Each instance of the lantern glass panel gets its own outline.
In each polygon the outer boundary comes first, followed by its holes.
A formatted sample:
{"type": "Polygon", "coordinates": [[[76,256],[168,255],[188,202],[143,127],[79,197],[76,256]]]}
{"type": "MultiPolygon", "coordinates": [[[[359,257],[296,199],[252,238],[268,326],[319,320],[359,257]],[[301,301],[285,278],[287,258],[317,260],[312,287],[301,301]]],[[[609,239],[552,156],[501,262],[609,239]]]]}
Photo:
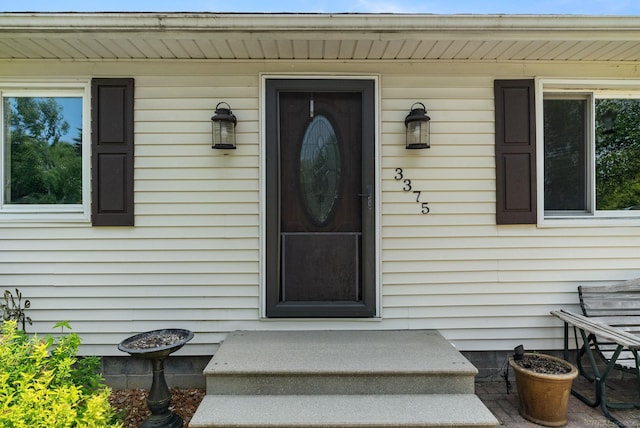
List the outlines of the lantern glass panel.
{"type": "Polygon", "coordinates": [[[430,132],[430,123],[427,119],[426,121],[420,120],[415,120],[407,123],[406,134],[406,144],[407,148],[429,148],[430,146],[429,138],[430,132]]]}
{"type": "Polygon", "coordinates": [[[233,123],[229,121],[219,120],[215,120],[212,122],[213,130],[213,146],[217,148],[235,148],[236,144],[235,139],[235,127],[233,123]]]}

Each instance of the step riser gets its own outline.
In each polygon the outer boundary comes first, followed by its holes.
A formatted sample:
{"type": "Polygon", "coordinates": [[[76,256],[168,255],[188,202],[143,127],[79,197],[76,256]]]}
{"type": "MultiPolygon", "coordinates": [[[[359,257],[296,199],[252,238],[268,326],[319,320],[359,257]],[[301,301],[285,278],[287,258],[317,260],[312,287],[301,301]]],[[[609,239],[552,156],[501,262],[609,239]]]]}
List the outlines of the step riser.
{"type": "Polygon", "coordinates": [[[195,428],[397,428],[401,427],[406,428],[453,428],[496,428],[496,424],[479,425],[474,423],[466,425],[454,424],[456,425],[438,424],[432,424],[423,422],[413,425],[399,425],[394,423],[390,424],[380,424],[373,422],[368,422],[364,424],[344,424],[340,425],[321,423],[312,423],[306,422],[302,424],[279,424],[273,425],[267,424],[245,425],[233,423],[229,424],[218,424],[203,426],[192,427],[195,428]]]}
{"type": "Polygon", "coordinates": [[[452,376],[445,374],[417,375],[407,374],[385,375],[302,375],[298,376],[290,375],[254,375],[248,374],[233,376],[207,376],[207,394],[252,395],[339,394],[474,394],[474,378],[470,376],[452,376]]]}
{"type": "Polygon", "coordinates": [[[453,428],[496,428],[497,424],[488,424],[484,425],[475,423],[469,424],[457,424],[453,425],[436,423],[422,422],[412,425],[399,425],[395,423],[385,424],[380,424],[372,421],[361,424],[345,424],[337,425],[320,422],[316,423],[310,422],[306,422],[299,424],[246,424],[229,423],[231,424],[217,423],[208,425],[188,426],[194,428],[400,428],[453,428]]]}
{"type": "MultiPolygon", "coordinates": [[[[281,424],[273,425],[263,424],[255,425],[223,424],[219,424],[194,427],[192,428],[397,428],[401,427],[406,428],[452,428],[452,425],[421,423],[413,425],[408,425],[388,424],[386,425],[373,422],[368,422],[365,424],[341,425],[318,423],[310,423],[306,422],[298,425],[294,424],[281,424]]],[[[480,425],[473,423],[475,424],[463,425],[453,425],[456,428],[496,428],[496,424],[484,425],[480,425]]]]}
{"type": "Polygon", "coordinates": [[[497,420],[475,395],[411,395],[371,395],[261,396],[205,396],[203,404],[189,424],[190,428],[303,428],[356,427],[360,428],[417,427],[497,427],[497,420]]]}

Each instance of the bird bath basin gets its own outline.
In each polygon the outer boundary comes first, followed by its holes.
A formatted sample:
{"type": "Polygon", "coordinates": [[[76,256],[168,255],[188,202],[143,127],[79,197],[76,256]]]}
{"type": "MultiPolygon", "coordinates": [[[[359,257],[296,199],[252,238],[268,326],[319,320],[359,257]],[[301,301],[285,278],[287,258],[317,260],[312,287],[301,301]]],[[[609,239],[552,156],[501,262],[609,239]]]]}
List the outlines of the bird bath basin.
{"type": "Polygon", "coordinates": [[[132,336],[122,341],[118,346],[119,350],[128,353],[135,358],[141,358],[150,360],[153,367],[153,381],[147,401],[148,407],[151,411],[151,415],[139,428],[183,428],[183,422],[181,418],[168,410],[171,400],[171,395],[164,376],[164,361],[169,355],[183,347],[194,335],[192,331],[180,329],[165,329],[150,331],[132,336]]]}

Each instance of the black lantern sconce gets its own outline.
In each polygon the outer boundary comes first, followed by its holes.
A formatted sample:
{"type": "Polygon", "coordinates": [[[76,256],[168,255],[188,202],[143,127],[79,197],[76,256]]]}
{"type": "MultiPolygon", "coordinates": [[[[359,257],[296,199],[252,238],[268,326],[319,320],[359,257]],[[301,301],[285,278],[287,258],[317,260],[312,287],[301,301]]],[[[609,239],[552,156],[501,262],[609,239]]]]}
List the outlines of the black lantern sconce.
{"type": "Polygon", "coordinates": [[[212,148],[217,149],[236,149],[236,143],[235,128],[237,123],[237,119],[226,102],[221,102],[216,106],[215,115],[211,118],[212,124],[212,148]],[[226,107],[220,107],[223,103],[226,107]]]}
{"type": "Polygon", "coordinates": [[[426,115],[426,109],[423,103],[417,102],[412,105],[409,115],[405,118],[406,136],[406,149],[421,149],[430,148],[430,117],[426,115]]]}

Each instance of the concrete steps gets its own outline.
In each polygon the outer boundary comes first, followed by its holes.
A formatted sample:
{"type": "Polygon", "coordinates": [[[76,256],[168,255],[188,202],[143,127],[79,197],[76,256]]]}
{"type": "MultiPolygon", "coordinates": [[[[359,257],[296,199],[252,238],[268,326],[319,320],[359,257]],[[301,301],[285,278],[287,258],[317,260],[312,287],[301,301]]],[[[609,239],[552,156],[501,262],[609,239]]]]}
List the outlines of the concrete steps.
{"type": "Polygon", "coordinates": [[[260,427],[495,427],[499,423],[474,394],[474,380],[477,370],[436,331],[292,331],[288,332],[236,332],[230,334],[205,369],[207,380],[207,394],[190,423],[189,428],[260,427]]]}

